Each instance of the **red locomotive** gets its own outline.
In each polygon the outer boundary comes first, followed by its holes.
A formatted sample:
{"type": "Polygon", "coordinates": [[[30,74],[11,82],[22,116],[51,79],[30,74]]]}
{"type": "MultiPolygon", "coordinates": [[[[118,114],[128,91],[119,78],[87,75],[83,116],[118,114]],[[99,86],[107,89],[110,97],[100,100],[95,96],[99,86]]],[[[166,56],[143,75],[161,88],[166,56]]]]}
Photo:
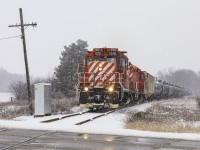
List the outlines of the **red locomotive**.
{"type": "MultiPolygon", "coordinates": [[[[154,97],[162,97],[163,92],[167,93],[168,92],[163,90],[168,88],[163,84],[155,82],[155,78],[148,73],[131,64],[131,63],[127,57],[125,51],[120,51],[116,48],[94,48],[93,51],[90,51],[85,55],[84,60],[83,72],[78,72],[78,76],[77,95],[80,103],[80,107],[85,108],[92,108],[90,109],[102,107],[111,108],[116,108],[123,104],[126,104],[130,102],[137,101],[143,99],[148,99],[154,97]],[[162,86],[160,90],[160,86],[162,86]]],[[[169,93],[169,87],[168,90],[169,93]]]]}

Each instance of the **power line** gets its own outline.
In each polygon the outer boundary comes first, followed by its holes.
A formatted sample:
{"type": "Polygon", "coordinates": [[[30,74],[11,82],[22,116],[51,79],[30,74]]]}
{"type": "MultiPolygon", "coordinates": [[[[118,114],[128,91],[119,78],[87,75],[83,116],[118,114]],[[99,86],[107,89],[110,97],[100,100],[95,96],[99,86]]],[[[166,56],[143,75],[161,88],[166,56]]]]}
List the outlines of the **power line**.
{"type": "Polygon", "coordinates": [[[5,40],[13,38],[18,38],[16,37],[20,38],[19,37],[21,38],[21,35],[16,36],[8,37],[0,38],[0,40],[5,40]]]}

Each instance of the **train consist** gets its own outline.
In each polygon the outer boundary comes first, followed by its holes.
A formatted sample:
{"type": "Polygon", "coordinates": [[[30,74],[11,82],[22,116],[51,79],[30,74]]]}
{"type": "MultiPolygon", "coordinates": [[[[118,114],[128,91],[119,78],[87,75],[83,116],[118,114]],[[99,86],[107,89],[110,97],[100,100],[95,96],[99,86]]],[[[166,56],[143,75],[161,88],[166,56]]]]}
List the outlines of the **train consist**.
{"type": "Polygon", "coordinates": [[[116,48],[94,48],[93,51],[88,51],[84,58],[84,63],[82,72],[78,71],[77,97],[79,100],[81,108],[90,108],[90,109],[102,107],[109,108],[117,108],[121,105],[130,103],[131,102],[136,102],[142,100],[147,100],[164,98],[177,97],[183,96],[189,93],[182,87],[168,83],[160,81],[156,81],[156,78],[147,72],[142,70],[130,62],[126,55],[127,51],[120,51],[116,48]]]}

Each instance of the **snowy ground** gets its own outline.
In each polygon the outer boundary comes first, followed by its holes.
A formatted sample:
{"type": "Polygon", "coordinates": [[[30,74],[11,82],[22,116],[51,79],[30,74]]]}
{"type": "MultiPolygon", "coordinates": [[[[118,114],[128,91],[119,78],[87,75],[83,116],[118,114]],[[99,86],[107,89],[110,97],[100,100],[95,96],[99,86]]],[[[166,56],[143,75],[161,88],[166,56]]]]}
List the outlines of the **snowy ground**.
{"type": "Polygon", "coordinates": [[[181,99],[173,99],[165,100],[154,102],[152,102],[152,107],[151,107],[146,111],[141,113],[137,113],[133,111],[129,114],[129,118],[126,125],[127,128],[131,129],[148,130],[152,131],[173,132],[188,132],[193,133],[200,132],[200,109],[195,99],[183,98],[181,99]]]}
{"type": "MultiPolygon", "coordinates": [[[[86,119],[99,115],[101,113],[88,113],[83,115],[75,116],[70,118],[66,118],[62,120],[57,121],[48,123],[41,123],[41,121],[54,118],[57,117],[61,117],[65,115],[46,116],[46,117],[35,118],[32,116],[24,116],[16,118],[12,120],[0,120],[0,127],[13,128],[28,129],[51,130],[70,132],[86,133],[101,134],[115,135],[134,136],[147,137],[164,138],[177,139],[192,140],[196,140],[200,141],[200,134],[194,133],[177,133],[161,132],[139,131],[140,130],[125,129],[124,126],[125,125],[124,121],[126,117],[126,113],[130,111],[139,112],[144,112],[148,110],[153,104],[154,103],[145,103],[147,104],[143,104],[135,106],[134,106],[125,110],[122,110],[94,120],[91,122],[81,125],[74,125],[77,123],[86,119]]],[[[74,112],[78,110],[78,108],[73,108],[74,112]]],[[[169,105],[172,101],[168,101],[169,105]]]]}
{"type": "Polygon", "coordinates": [[[11,97],[14,97],[12,93],[0,93],[0,102],[6,102],[11,101],[11,97]]]}

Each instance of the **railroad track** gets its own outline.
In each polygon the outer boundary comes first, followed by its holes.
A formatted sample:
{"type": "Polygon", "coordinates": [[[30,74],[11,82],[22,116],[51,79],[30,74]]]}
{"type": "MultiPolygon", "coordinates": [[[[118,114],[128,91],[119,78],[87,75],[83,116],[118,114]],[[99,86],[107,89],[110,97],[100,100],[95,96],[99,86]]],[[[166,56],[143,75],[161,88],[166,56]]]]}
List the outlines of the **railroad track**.
{"type": "MultiPolygon", "coordinates": [[[[92,111],[84,111],[86,112],[82,112],[73,114],[69,114],[62,117],[58,117],[50,119],[48,119],[40,122],[43,123],[48,123],[58,121],[63,119],[72,117],[77,116],[79,116],[90,112],[92,111]]],[[[105,116],[116,111],[117,110],[110,110],[112,111],[108,111],[96,116],[89,119],[87,119],[83,121],[77,123],[74,125],[81,125],[94,120],[101,117],[105,116]]]]}
{"type": "Polygon", "coordinates": [[[1,149],[2,150],[10,150],[17,147],[17,146],[21,146],[21,145],[30,143],[30,142],[34,141],[43,136],[48,135],[56,132],[54,131],[50,131],[43,133],[37,136],[33,137],[30,138],[21,142],[13,144],[14,145],[7,146],[1,149]]]}
{"type": "MultiPolygon", "coordinates": [[[[90,122],[101,117],[106,116],[109,114],[113,113],[114,112],[126,109],[132,106],[136,106],[133,104],[130,104],[122,106],[121,107],[116,109],[107,111],[108,112],[103,112],[103,113],[100,111],[98,112],[103,114],[98,115],[94,117],[92,117],[88,119],[81,121],[75,124],[76,125],[82,125],[86,123],[90,122]]],[[[87,111],[76,113],[66,115],[62,117],[58,117],[50,119],[48,119],[40,122],[43,123],[48,123],[58,121],[63,119],[72,117],[77,116],[78,116],[88,113],[94,113],[99,111],[91,112],[90,110],[88,111],[87,111]]]]}
{"type": "Polygon", "coordinates": [[[10,131],[14,129],[0,129],[0,132],[10,131]]]}
{"type": "Polygon", "coordinates": [[[106,112],[101,114],[94,117],[92,117],[89,119],[84,120],[75,124],[76,125],[82,125],[86,123],[90,122],[101,117],[106,116],[109,114],[122,110],[124,110],[132,106],[133,105],[126,105],[128,106],[118,108],[118,109],[113,110],[109,111],[106,112]]]}
{"type": "MultiPolygon", "coordinates": [[[[21,142],[16,143],[9,146],[7,146],[1,149],[2,150],[11,150],[19,146],[22,146],[24,144],[28,144],[44,136],[49,135],[57,132],[55,131],[47,131],[49,132],[45,132],[36,136],[29,138],[28,139],[21,142]]],[[[76,125],[81,125],[89,122],[104,116],[108,116],[107,115],[112,113],[118,110],[118,109],[109,111],[106,112],[96,116],[89,119],[84,120],[75,124],[76,125]]],[[[87,111],[83,112],[72,114],[67,115],[60,118],[55,118],[47,120],[41,121],[44,123],[46,123],[60,120],[71,117],[79,115],[82,115],[90,112],[91,111],[87,111]]],[[[13,129],[0,129],[0,132],[9,131],[15,130],[13,129]]]]}
{"type": "Polygon", "coordinates": [[[115,110],[111,110],[113,111],[109,111],[105,113],[98,115],[89,119],[84,120],[75,124],[76,125],[81,125],[92,121],[101,117],[106,116],[111,113],[115,112],[115,110]]]}
{"type": "Polygon", "coordinates": [[[50,119],[48,119],[40,122],[43,123],[47,123],[56,121],[60,120],[71,117],[85,114],[91,112],[89,111],[84,111],[86,112],[81,112],[77,113],[69,114],[62,117],[58,117],[50,119]]]}
{"type": "Polygon", "coordinates": [[[89,119],[84,120],[75,124],[76,125],[81,125],[92,121],[101,117],[106,116],[109,114],[119,111],[128,109],[129,107],[136,106],[141,104],[143,103],[139,103],[139,104],[134,105],[136,104],[130,104],[123,106],[121,106],[121,107],[114,110],[109,111],[102,114],[96,116],[89,119]]]}

